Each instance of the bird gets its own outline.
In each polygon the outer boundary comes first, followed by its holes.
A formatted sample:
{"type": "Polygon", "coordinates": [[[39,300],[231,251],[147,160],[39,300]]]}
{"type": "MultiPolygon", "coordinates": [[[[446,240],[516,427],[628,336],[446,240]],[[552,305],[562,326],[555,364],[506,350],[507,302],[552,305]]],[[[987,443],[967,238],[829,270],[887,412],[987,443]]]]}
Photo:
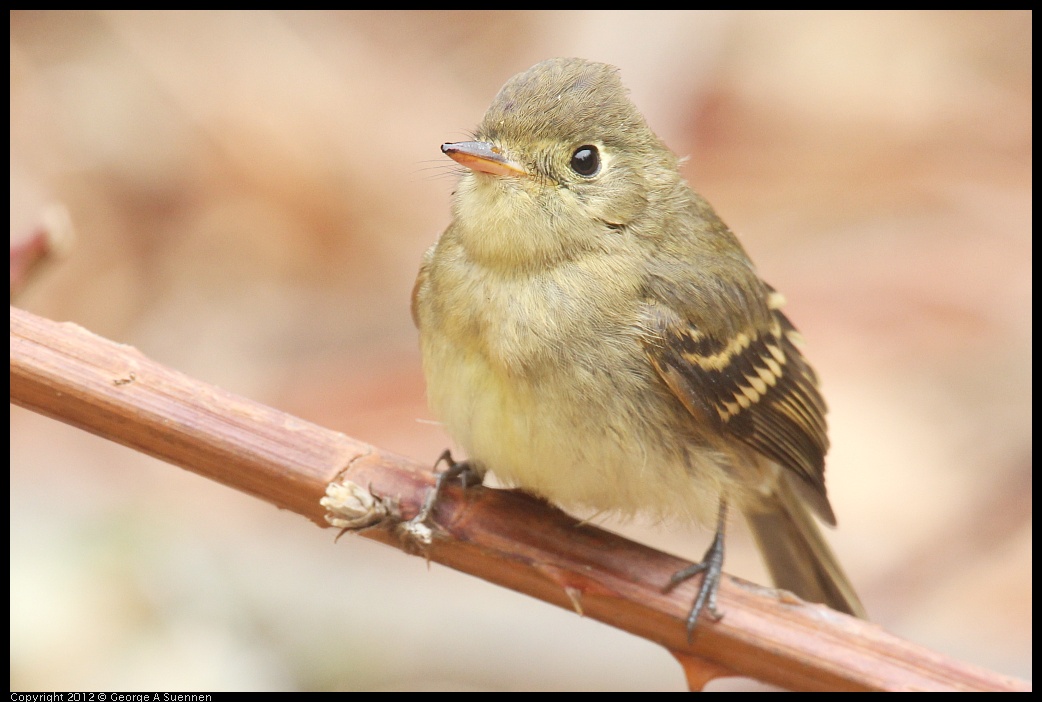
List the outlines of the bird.
{"type": "Polygon", "coordinates": [[[715,525],[715,536],[702,561],[674,574],[666,590],[701,572],[702,582],[686,622],[689,638],[703,611],[719,619],[716,596],[723,570],[724,536],[732,506],[746,517],[774,584],[808,600],[863,618],[865,609],[815,521],[837,523],[825,487],[826,407],[797,330],[781,310],[785,298],[762,280],[734,233],[680,174],[681,160],[656,136],[630,98],[615,66],[578,58],[546,59],[506,81],[469,141],[445,143],[441,151],[464,168],[452,197],[451,223],[424,255],[411,298],[431,410],[468,457],[443,471],[417,519],[425,522],[444,482],[462,475],[465,486],[491,472],[501,481],[564,508],[715,525]]]}

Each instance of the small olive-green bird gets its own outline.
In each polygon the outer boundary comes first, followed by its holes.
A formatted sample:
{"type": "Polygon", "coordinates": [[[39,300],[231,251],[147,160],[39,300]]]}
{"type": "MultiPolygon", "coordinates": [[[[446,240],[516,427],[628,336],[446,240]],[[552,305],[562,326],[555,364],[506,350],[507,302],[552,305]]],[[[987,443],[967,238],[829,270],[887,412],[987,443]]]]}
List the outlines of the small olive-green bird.
{"type": "Polygon", "coordinates": [[[466,168],[454,193],[451,224],[425,255],[413,294],[413,315],[419,329],[430,407],[468,457],[442,476],[492,471],[499,479],[562,506],[717,523],[717,536],[702,562],[675,575],[673,585],[701,571],[705,577],[687,623],[691,632],[703,608],[718,618],[715,597],[722,570],[724,532],[728,506],[735,506],[747,517],[775,584],[811,601],[863,617],[863,607],[813,518],[836,524],[825,489],[826,411],[813,371],[799,349],[798,333],[780,310],[782,297],[760,279],[738,240],[709,205],[680,176],[677,157],[656,137],[627,95],[615,67],[580,59],[551,59],[512,77],[497,95],[471,141],[442,145],[443,152],[466,168]]]}

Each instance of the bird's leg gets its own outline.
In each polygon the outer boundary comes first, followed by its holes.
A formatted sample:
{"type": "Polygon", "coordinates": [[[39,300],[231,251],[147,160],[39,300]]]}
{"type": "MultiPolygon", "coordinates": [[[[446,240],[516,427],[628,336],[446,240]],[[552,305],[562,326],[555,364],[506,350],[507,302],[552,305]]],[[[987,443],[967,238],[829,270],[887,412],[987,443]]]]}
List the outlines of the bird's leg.
{"type": "Polygon", "coordinates": [[[423,541],[422,533],[429,532],[430,528],[428,522],[446,483],[454,479],[459,478],[464,489],[482,483],[482,475],[472,467],[469,461],[455,461],[452,456],[450,450],[446,449],[439,457],[434,465],[434,470],[444,461],[447,465],[447,469],[437,474],[435,485],[428,494],[420,510],[415,517],[403,525],[405,532],[416,535],[423,541]]]}
{"type": "Polygon", "coordinates": [[[700,573],[704,576],[698,592],[687,619],[687,632],[690,641],[699,616],[704,608],[717,621],[723,616],[717,608],[717,593],[723,572],[724,542],[727,514],[727,502],[721,499],[716,532],[712,543],[705,553],[702,560],[675,573],[666,587],[666,593],[681,583],[700,573]]]}

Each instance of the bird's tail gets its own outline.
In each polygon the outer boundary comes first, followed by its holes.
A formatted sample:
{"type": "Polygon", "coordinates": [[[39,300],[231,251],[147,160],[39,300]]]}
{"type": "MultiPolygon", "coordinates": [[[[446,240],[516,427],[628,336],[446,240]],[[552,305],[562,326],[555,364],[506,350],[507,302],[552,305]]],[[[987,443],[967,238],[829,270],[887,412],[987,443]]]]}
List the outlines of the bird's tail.
{"type": "Polygon", "coordinates": [[[853,587],[824,538],[816,521],[803,501],[783,479],[778,484],[771,501],[763,503],[763,509],[748,509],[745,514],[776,587],[788,590],[808,601],[823,603],[835,609],[866,619],[865,610],[853,587]]]}

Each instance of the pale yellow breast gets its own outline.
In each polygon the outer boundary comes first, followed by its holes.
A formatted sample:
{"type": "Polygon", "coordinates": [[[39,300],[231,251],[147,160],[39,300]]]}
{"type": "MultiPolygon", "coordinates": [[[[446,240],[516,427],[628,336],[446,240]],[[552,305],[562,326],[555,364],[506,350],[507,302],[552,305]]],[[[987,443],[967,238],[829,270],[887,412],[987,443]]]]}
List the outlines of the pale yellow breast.
{"type": "Polygon", "coordinates": [[[720,455],[688,442],[675,431],[681,423],[673,406],[667,404],[639,343],[634,296],[607,281],[612,263],[603,261],[554,271],[552,275],[519,277],[507,282],[483,280],[482,272],[451,267],[431,270],[441,303],[422,325],[422,344],[430,407],[469,458],[480,462],[504,482],[524,488],[563,506],[631,514],[643,510],[656,514],[711,519],[726,478],[720,455]],[[584,296],[572,289],[581,279],[584,296]],[[605,280],[602,286],[588,284],[599,276],[605,280]]]}

